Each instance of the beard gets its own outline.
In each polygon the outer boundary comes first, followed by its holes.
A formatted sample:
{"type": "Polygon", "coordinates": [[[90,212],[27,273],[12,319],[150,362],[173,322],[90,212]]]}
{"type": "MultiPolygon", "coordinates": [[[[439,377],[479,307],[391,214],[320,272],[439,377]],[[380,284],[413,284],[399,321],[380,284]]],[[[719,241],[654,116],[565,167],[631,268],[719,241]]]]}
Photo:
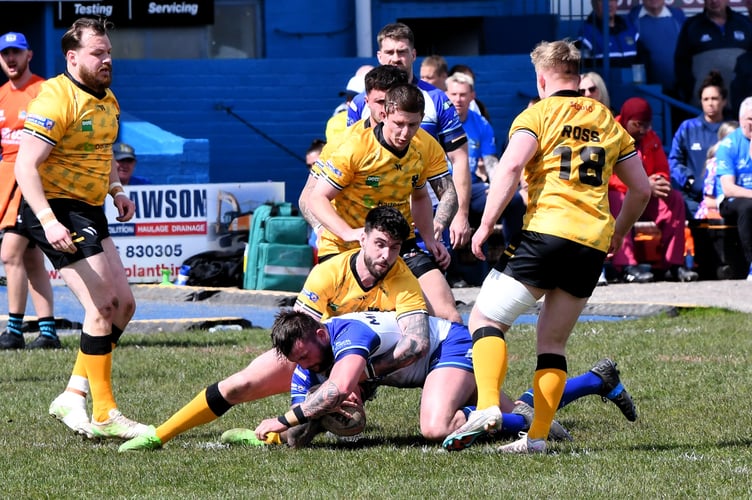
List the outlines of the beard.
{"type": "Polygon", "coordinates": [[[372,276],[377,280],[383,279],[390,270],[392,266],[387,263],[383,269],[377,267],[375,261],[367,255],[364,255],[364,262],[367,269],[372,276]]]}
{"type": "Polygon", "coordinates": [[[19,60],[16,65],[13,69],[13,73],[8,77],[12,81],[20,80],[25,74],[27,70],[28,66],[28,60],[22,60],[24,61],[19,60]]]}
{"type": "Polygon", "coordinates": [[[110,87],[112,79],[112,71],[111,66],[103,66],[99,68],[101,69],[105,67],[109,69],[109,72],[96,71],[92,71],[89,69],[81,66],[79,70],[79,77],[82,84],[98,92],[103,92],[110,87]]]}

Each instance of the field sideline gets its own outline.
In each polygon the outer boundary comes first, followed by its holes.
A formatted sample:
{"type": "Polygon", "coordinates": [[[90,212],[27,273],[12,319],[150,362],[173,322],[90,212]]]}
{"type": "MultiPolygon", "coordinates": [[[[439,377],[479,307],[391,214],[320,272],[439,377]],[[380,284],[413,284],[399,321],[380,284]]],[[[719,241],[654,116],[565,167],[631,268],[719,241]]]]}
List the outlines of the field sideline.
{"type": "MultiPolygon", "coordinates": [[[[419,437],[417,411],[421,391],[384,388],[367,407],[368,429],[355,443],[340,443],[319,436],[311,449],[294,451],[285,447],[229,448],[218,443],[221,432],[233,427],[253,427],[263,418],[281,414],[289,404],[286,394],[237,407],[217,421],[177,437],[158,452],[117,454],[117,441],[91,442],[74,435],[47,415],[48,404],[65,386],[74,358],[77,337],[64,337],[65,350],[41,352],[0,352],[3,374],[0,384],[0,441],[2,498],[407,498],[487,498],[493,495],[564,498],[688,498],[752,497],[752,354],[751,315],[712,309],[700,309],[636,320],[578,324],[569,344],[569,374],[578,374],[606,355],[618,362],[624,383],[634,397],[640,419],[629,424],[614,405],[591,396],[560,410],[556,418],[573,433],[574,443],[554,444],[547,456],[501,456],[493,452],[497,442],[484,443],[463,452],[449,453],[419,437]]],[[[158,424],[208,385],[240,369],[270,344],[266,330],[215,333],[199,332],[126,334],[114,355],[113,380],[118,405],[126,415],[145,423],[158,424]]],[[[506,388],[513,398],[529,386],[534,365],[534,326],[518,325],[508,334],[511,356],[506,388]]]]}

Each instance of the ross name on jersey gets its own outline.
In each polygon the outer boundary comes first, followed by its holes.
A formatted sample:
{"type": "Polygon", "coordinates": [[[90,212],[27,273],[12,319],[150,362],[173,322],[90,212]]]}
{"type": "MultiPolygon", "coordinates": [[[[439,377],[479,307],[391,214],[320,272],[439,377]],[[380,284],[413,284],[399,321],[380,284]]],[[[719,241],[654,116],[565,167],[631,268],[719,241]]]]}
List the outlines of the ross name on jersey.
{"type": "Polygon", "coordinates": [[[581,126],[564,125],[561,132],[561,136],[587,142],[600,142],[599,131],[592,129],[580,127],[581,126]]]}

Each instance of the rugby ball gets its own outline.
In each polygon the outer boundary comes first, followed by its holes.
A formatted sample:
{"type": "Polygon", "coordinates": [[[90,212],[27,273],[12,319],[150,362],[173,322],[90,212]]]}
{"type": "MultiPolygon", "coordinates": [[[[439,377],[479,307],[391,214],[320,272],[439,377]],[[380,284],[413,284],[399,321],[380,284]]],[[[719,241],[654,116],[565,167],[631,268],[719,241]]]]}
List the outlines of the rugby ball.
{"type": "MultiPolygon", "coordinates": [[[[320,417],[321,426],[327,431],[338,436],[348,437],[356,435],[364,431],[366,423],[366,416],[363,404],[353,406],[342,406],[341,409],[348,415],[338,412],[333,412],[320,417]]],[[[309,388],[308,395],[318,390],[319,385],[309,388]]]]}
{"type": "Polygon", "coordinates": [[[321,417],[320,421],[323,428],[335,435],[347,437],[359,434],[365,429],[366,421],[365,409],[361,404],[356,406],[342,406],[341,409],[350,416],[349,417],[338,412],[329,413],[321,417]]]}

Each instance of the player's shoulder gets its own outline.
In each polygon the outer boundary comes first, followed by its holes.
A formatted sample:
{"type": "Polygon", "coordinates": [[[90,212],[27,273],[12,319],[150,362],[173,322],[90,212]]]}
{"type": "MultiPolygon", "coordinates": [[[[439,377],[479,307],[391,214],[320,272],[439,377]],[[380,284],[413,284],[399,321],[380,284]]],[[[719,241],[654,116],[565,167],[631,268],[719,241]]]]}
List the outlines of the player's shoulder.
{"type": "Polygon", "coordinates": [[[448,102],[451,106],[451,102],[445,92],[431,84],[422,80],[418,80],[416,85],[424,94],[428,95],[431,100],[436,103],[441,103],[448,102]]]}

